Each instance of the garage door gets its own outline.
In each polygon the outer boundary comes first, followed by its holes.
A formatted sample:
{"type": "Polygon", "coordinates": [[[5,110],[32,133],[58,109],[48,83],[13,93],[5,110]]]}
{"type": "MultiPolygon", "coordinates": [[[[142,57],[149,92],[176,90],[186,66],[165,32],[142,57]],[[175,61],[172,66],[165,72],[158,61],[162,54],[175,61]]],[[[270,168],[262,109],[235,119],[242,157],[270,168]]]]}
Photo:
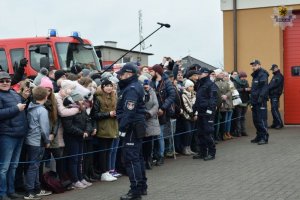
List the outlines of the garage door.
{"type": "Polygon", "coordinates": [[[300,13],[293,13],[298,16],[293,22],[293,27],[287,27],[284,31],[284,79],[285,83],[284,88],[284,118],[285,124],[300,124],[300,13]]]}

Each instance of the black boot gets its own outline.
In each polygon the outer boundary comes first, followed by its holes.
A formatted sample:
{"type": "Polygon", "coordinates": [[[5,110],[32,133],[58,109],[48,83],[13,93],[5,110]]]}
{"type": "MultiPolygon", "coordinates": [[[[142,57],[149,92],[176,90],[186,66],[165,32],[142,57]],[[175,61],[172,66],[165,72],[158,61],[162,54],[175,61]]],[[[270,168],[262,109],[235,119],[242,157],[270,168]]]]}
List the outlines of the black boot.
{"type": "Polygon", "coordinates": [[[267,142],[263,139],[262,139],[256,144],[261,145],[267,144],[267,142]]]}
{"type": "Polygon", "coordinates": [[[133,194],[129,192],[128,194],[127,192],[127,194],[120,197],[120,200],[141,200],[142,199],[141,195],[133,195],[133,194]]]}
{"type": "Polygon", "coordinates": [[[215,156],[211,155],[209,155],[205,157],[204,160],[205,161],[214,160],[215,158],[215,156]]]}
{"type": "Polygon", "coordinates": [[[251,143],[258,143],[259,142],[259,138],[258,135],[253,139],[252,138],[251,143]]]}
{"type": "Polygon", "coordinates": [[[259,139],[258,145],[268,144],[269,134],[267,133],[262,135],[260,141],[259,139]]]}
{"type": "Polygon", "coordinates": [[[157,160],[156,165],[158,166],[162,166],[164,163],[164,157],[161,157],[157,160]]]}
{"type": "Polygon", "coordinates": [[[204,159],[206,156],[203,154],[198,153],[198,154],[193,156],[193,159],[204,159]]]}
{"type": "Polygon", "coordinates": [[[152,159],[148,158],[148,160],[146,157],[145,164],[145,168],[149,170],[153,169],[152,168],[152,159]]]}

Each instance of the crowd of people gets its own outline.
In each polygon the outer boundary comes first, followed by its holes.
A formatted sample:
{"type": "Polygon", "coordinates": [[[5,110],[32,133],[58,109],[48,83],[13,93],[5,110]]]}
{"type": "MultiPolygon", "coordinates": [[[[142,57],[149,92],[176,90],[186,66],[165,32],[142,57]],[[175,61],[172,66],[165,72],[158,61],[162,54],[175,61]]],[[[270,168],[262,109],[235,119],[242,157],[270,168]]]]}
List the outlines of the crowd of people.
{"type": "MultiPolygon", "coordinates": [[[[143,89],[143,102],[138,102],[131,100],[122,101],[122,95],[117,95],[125,86],[127,79],[122,80],[114,71],[108,71],[101,73],[83,69],[79,66],[73,66],[68,73],[62,70],[50,70],[43,68],[33,80],[24,77],[24,68],[28,62],[25,58],[20,61],[19,69],[13,77],[4,71],[0,71],[0,200],[6,200],[18,198],[31,199],[38,199],[52,193],[47,186],[44,175],[49,171],[49,163],[55,161],[55,171],[62,186],[66,189],[83,189],[91,186],[94,181],[116,181],[122,174],[129,173],[124,166],[124,157],[131,155],[121,155],[119,150],[123,147],[120,140],[124,140],[128,121],[141,115],[145,121],[143,125],[136,124],[136,130],[143,130],[137,126],[145,126],[145,133],[137,138],[142,138],[142,153],[143,165],[147,169],[163,165],[165,157],[171,157],[180,154],[207,161],[215,159],[216,153],[216,146],[218,142],[248,135],[245,124],[248,107],[252,106],[254,124],[257,130],[257,137],[250,142],[261,144],[268,144],[268,138],[266,118],[266,102],[270,96],[272,108],[273,123],[269,128],[281,129],[283,125],[278,109],[278,103],[283,87],[283,78],[277,65],[271,65],[274,73],[273,79],[268,84],[268,73],[262,69],[258,60],[251,62],[253,81],[251,87],[248,82],[246,73],[235,71],[229,73],[220,69],[210,70],[197,64],[192,65],[185,69],[181,68],[180,62],[175,62],[169,58],[165,58],[162,63],[149,67],[131,65],[122,72],[127,72],[137,78],[143,89]],[[118,110],[127,110],[129,114],[125,115],[118,110]],[[24,195],[20,196],[16,191],[24,191],[24,195]],[[144,110],[136,110],[141,106],[144,110]]],[[[140,199],[140,195],[147,195],[147,188],[143,188],[137,196],[128,195],[122,199],[140,199]]],[[[130,154],[130,150],[125,153],[130,154]]]]}

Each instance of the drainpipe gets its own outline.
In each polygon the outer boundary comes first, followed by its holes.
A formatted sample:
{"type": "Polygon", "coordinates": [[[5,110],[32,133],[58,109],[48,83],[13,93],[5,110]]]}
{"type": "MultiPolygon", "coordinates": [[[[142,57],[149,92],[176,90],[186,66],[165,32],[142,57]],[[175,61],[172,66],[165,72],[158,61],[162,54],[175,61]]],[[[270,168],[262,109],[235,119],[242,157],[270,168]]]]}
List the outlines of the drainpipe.
{"type": "Polygon", "coordinates": [[[233,26],[234,42],[234,71],[237,71],[237,0],[233,0],[233,26]]]}

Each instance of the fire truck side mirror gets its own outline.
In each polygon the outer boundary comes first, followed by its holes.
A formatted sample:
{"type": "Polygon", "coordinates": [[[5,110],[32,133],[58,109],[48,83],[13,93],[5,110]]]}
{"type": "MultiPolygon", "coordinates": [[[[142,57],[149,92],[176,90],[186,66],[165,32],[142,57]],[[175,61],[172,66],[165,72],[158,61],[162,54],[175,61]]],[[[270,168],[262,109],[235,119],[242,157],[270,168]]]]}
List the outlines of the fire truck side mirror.
{"type": "Polygon", "coordinates": [[[48,55],[49,53],[49,47],[47,45],[43,45],[39,47],[39,53],[44,55],[48,55]]]}

